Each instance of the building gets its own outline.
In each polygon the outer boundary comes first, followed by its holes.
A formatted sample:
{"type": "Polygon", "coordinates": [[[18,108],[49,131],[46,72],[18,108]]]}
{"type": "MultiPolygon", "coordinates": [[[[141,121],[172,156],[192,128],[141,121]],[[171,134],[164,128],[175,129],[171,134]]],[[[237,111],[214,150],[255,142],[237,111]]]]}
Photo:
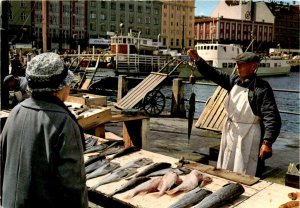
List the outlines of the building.
{"type": "Polygon", "coordinates": [[[299,46],[299,6],[295,9],[296,6],[281,5],[279,8],[274,5],[279,5],[275,3],[256,2],[248,1],[227,0],[225,1],[220,1],[220,3],[214,11],[212,17],[206,18],[208,17],[197,18],[195,21],[195,38],[197,42],[207,42],[216,41],[220,43],[234,43],[242,45],[245,50],[250,43],[252,39],[255,39],[250,49],[258,52],[267,51],[271,48],[273,48],[282,43],[287,47],[289,39],[292,44],[292,40],[298,43],[298,46],[294,45],[294,48],[299,46]],[[269,9],[271,4],[275,9],[269,9]],[[277,10],[279,12],[273,12],[277,10]],[[296,9],[298,13],[294,11],[296,9]]]}
{"type": "Polygon", "coordinates": [[[163,4],[162,6],[161,31],[162,44],[164,48],[183,50],[189,48],[193,48],[195,44],[194,41],[194,28],[195,0],[188,1],[182,0],[178,1],[162,0],[163,4]]]}
{"type": "Polygon", "coordinates": [[[156,40],[160,33],[161,23],[161,7],[162,3],[159,1],[89,1],[88,11],[89,15],[89,21],[88,25],[90,38],[109,38],[109,35],[114,34],[127,34],[131,31],[136,32],[140,32],[141,37],[146,38],[150,38],[156,40]]]}

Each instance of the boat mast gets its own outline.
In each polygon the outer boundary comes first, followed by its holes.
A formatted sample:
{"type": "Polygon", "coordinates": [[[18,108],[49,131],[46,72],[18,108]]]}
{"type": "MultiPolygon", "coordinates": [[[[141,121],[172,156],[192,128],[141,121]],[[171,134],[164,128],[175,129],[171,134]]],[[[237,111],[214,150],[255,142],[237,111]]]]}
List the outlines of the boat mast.
{"type": "Polygon", "coordinates": [[[42,0],[42,30],[43,46],[43,52],[47,52],[47,17],[46,13],[47,7],[47,0],[42,0]]]}

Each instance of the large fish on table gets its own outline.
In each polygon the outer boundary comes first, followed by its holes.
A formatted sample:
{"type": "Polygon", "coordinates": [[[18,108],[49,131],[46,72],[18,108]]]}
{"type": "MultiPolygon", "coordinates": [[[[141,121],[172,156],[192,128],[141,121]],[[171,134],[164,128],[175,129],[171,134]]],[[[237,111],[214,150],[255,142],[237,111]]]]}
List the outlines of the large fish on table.
{"type": "Polygon", "coordinates": [[[107,163],[90,173],[86,175],[86,178],[87,180],[93,178],[101,176],[111,172],[116,169],[120,167],[120,164],[118,163],[110,162],[108,163],[107,163]]]}
{"type": "Polygon", "coordinates": [[[135,177],[145,176],[151,173],[162,169],[169,168],[171,167],[171,164],[170,163],[162,162],[158,162],[160,163],[155,163],[146,168],[142,171],[138,173],[137,173],[135,177]]]}
{"type": "Polygon", "coordinates": [[[119,193],[122,193],[135,187],[151,179],[150,177],[146,177],[142,176],[143,177],[134,177],[127,182],[128,183],[123,184],[120,188],[116,189],[113,193],[109,194],[109,196],[112,196],[119,193]]]}
{"type": "Polygon", "coordinates": [[[199,171],[197,170],[192,170],[184,179],[182,183],[174,188],[167,192],[167,194],[172,195],[178,192],[187,192],[192,190],[198,186],[200,183],[200,187],[202,187],[210,182],[212,182],[212,180],[209,176],[205,175],[199,171]]]}
{"type": "Polygon", "coordinates": [[[129,147],[123,148],[115,154],[110,158],[111,160],[122,156],[127,155],[140,150],[140,148],[135,146],[133,146],[129,147]]]}
{"type": "Polygon", "coordinates": [[[104,158],[109,155],[115,154],[121,150],[122,148],[123,147],[114,147],[108,148],[104,150],[96,155],[90,156],[88,160],[84,163],[85,165],[86,166],[87,166],[99,160],[104,157],[104,158]]]}
{"type": "Polygon", "coordinates": [[[158,188],[159,192],[158,195],[161,196],[167,191],[171,189],[173,186],[177,185],[182,182],[182,181],[176,173],[171,170],[163,176],[159,184],[157,190],[158,188]]]}
{"type": "Polygon", "coordinates": [[[190,191],[185,194],[176,202],[168,207],[169,208],[188,208],[198,203],[202,200],[207,196],[211,194],[212,192],[208,190],[200,188],[201,187],[196,187],[196,188],[190,191]]]}
{"type": "Polygon", "coordinates": [[[229,183],[225,185],[218,190],[213,193],[205,198],[199,203],[194,206],[194,208],[218,208],[230,201],[236,198],[242,194],[243,194],[245,190],[244,189],[242,185],[238,183],[229,183]]]}
{"type": "Polygon", "coordinates": [[[127,163],[120,167],[120,169],[124,169],[130,167],[135,168],[139,168],[150,164],[153,163],[153,160],[149,158],[139,158],[137,159],[136,159],[127,163]]]}
{"type": "Polygon", "coordinates": [[[114,146],[120,145],[122,143],[119,141],[110,141],[94,146],[91,147],[85,151],[84,150],[84,154],[88,153],[99,152],[104,151],[104,150],[114,146]]]}
{"type": "Polygon", "coordinates": [[[104,158],[103,159],[99,159],[99,160],[93,163],[90,163],[92,164],[86,166],[85,168],[85,172],[88,173],[92,172],[97,169],[99,168],[105,164],[109,162],[110,161],[104,158]]]}
{"type": "Polygon", "coordinates": [[[159,177],[157,178],[153,178],[137,186],[128,194],[126,198],[131,198],[135,196],[140,193],[147,193],[156,192],[159,184],[162,178],[163,177],[159,177]]]}
{"type": "Polygon", "coordinates": [[[167,172],[172,171],[178,174],[178,175],[182,175],[187,174],[191,172],[191,170],[183,167],[179,168],[173,168],[169,167],[171,168],[167,168],[153,172],[147,175],[147,177],[149,177],[162,176],[166,174],[167,172]]]}
{"type": "Polygon", "coordinates": [[[100,186],[106,184],[113,182],[118,181],[122,179],[126,178],[136,173],[137,172],[136,168],[125,168],[127,169],[117,170],[104,178],[101,181],[90,188],[88,189],[90,190],[94,190],[100,186]]]}

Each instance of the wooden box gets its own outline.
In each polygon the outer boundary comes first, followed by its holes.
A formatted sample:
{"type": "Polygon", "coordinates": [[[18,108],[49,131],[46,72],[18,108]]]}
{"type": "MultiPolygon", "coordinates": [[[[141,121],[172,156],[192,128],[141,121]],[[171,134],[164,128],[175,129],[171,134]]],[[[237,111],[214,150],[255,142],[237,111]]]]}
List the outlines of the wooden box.
{"type": "Polygon", "coordinates": [[[81,94],[72,94],[69,96],[68,97],[66,101],[68,102],[72,102],[77,103],[88,106],[101,106],[106,107],[107,105],[107,98],[106,96],[102,96],[93,94],[83,93],[85,94],[79,93],[81,94]]]}
{"type": "Polygon", "coordinates": [[[111,120],[112,116],[111,111],[111,109],[107,107],[104,107],[100,108],[91,108],[81,114],[82,115],[78,120],[78,122],[84,130],[86,130],[94,128],[101,124],[105,123],[111,120]]]}

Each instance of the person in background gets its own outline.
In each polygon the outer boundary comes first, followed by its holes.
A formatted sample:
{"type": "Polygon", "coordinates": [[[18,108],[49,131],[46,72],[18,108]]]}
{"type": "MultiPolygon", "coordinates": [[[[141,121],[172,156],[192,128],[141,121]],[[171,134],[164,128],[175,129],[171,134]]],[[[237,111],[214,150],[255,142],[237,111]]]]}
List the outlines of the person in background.
{"type": "Polygon", "coordinates": [[[268,82],[256,76],[256,72],[260,59],[255,53],[249,52],[242,53],[236,57],[237,70],[237,74],[230,75],[215,69],[209,65],[198,55],[196,50],[191,49],[187,52],[191,59],[195,61],[196,67],[205,78],[209,79],[228,91],[228,98],[224,105],[227,116],[222,132],[220,148],[217,164],[217,168],[227,169],[232,171],[260,177],[264,168],[265,159],[272,157],[272,145],[279,135],[281,126],[281,118],[274,96],[272,89],[268,82]]]}
{"type": "Polygon", "coordinates": [[[31,93],[31,97],[25,100],[12,109],[6,122],[0,137],[1,185],[1,203],[2,207],[45,207],[49,208],[66,207],[77,207],[83,208],[88,206],[86,182],[83,154],[84,148],[84,139],[83,132],[76,119],[70,112],[64,103],[70,92],[70,84],[74,76],[64,65],[59,55],[52,53],[42,53],[31,60],[28,65],[26,71],[26,77],[28,81],[28,88],[31,93]]]}
{"type": "Polygon", "coordinates": [[[4,86],[8,88],[8,90],[10,90],[14,91],[14,95],[12,99],[12,106],[14,106],[18,103],[21,102],[26,99],[29,98],[30,94],[28,90],[27,89],[27,84],[28,86],[27,79],[24,77],[15,77],[12,75],[8,75],[4,78],[3,82],[4,86]]]}
{"type": "Polygon", "coordinates": [[[25,69],[23,64],[22,63],[18,53],[15,53],[13,59],[11,61],[11,73],[9,73],[16,77],[21,76],[25,76],[25,69]]]}

